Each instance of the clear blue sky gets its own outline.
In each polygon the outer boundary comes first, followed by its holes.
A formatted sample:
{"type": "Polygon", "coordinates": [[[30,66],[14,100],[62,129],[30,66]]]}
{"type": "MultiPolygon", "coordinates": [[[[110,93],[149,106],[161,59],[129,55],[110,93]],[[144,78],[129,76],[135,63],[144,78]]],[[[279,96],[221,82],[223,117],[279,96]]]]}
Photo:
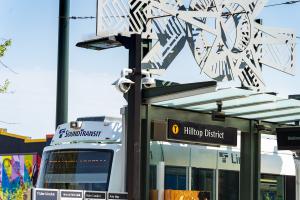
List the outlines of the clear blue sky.
{"type": "MultiPolygon", "coordinates": [[[[8,77],[11,81],[10,93],[0,96],[0,120],[8,123],[0,122],[0,127],[7,128],[11,132],[30,136],[34,138],[43,137],[47,133],[53,133],[55,128],[56,74],[57,52],[58,10],[58,0],[0,0],[0,38],[10,38],[14,42],[2,61],[19,73],[16,75],[0,66],[0,82],[8,77]]],[[[96,26],[94,19],[70,20],[70,66],[69,121],[81,116],[105,115],[118,116],[120,107],[125,104],[121,94],[117,92],[110,84],[119,77],[121,69],[127,67],[127,51],[123,48],[118,48],[101,52],[74,47],[76,43],[88,35],[95,35],[96,26]]],[[[300,36],[300,4],[294,4],[269,8],[265,8],[260,16],[265,26],[285,27],[294,29],[296,33],[300,36]]],[[[205,75],[201,75],[189,49],[185,48],[175,60],[162,78],[180,82],[191,82],[209,80],[205,75]]],[[[264,68],[264,79],[268,87],[282,95],[300,93],[300,69],[297,61],[297,71],[294,77],[288,76],[268,68],[264,68]]],[[[71,0],[71,16],[96,16],[96,0],[71,0]]],[[[268,4],[283,2],[282,0],[271,0],[268,4]]]]}

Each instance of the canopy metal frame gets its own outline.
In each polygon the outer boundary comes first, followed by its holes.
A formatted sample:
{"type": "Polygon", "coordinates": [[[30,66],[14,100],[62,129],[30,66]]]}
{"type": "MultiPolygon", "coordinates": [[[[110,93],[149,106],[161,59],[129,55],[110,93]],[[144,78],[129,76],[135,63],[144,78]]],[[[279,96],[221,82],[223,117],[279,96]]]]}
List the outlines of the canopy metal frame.
{"type": "MultiPolygon", "coordinates": [[[[215,121],[212,117],[212,113],[215,109],[200,111],[193,109],[184,103],[184,99],[188,99],[194,96],[201,95],[213,96],[213,92],[217,96],[218,92],[216,82],[206,82],[204,83],[195,83],[172,86],[156,88],[151,88],[143,89],[142,94],[142,100],[143,104],[141,110],[142,131],[141,134],[143,138],[141,146],[143,147],[142,152],[144,176],[142,182],[144,188],[142,194],[149,194],[149,173],[150,167],[149,162],[150,142],[153,131],[153,124],[158,123],[163,123],[167,124],[167,119],[171,119],[205,124],[216,125],[226,127],[234,127],[241,131],[241,154],[240,177],[240,199],[247,200],[256,200],[260,199],[260,171],[261,159],[260,155],[261,145],[261,133],[272,134],[276,134],[276,128],[284,126],[291,126],[291,124],[275,123],[267,120],[263,121],[259,119],[241,117],[237,114],[227,115],[225,108],[225,121],[215,121]],[[184,106],[179,106],[175,103],[182,100],[184,106]],[[170,103],[165,104],[166,100],[170,103]],[[209,87],[209,92],[207,93],[209,87]]],[[[249,91],[250,95],[244,95],[245,90],[237,88],[233,89],[241,93],[233,98],[226,98],[231,95],[224,98],[220,97],[214,99],[210,98],[207,102],[203,101],[198,105],[204,106],[214,101],[230,101],[237,99],[248,98],[254,96],[258,96],[262,94],[257,92],[249,91]]],[[[261,100],[257,104],[276,103],[284,100],[275,96],[268,96],[269,94],[263,94],[270,98],[265,101],[261,100]]],[[[267,109],[263,112],[274,112],[274,110],[267,109]]],[[[247,106],[255,105],[255,102],[244,105],[247,106]]],[[[292,100],[300,104],[300,101],[292,100]]],[[[194,100],[196,105],[197,99],[194,100]]],[[[280,117],[277,113],[275,116],[280,117]]],[[[145,195],[145,199],[149,198],[145,195]]],[[[243,109],[243,106],[238,107],[243,109]]],[[[294,113],[289,116],[294,116],[294,113]]],[[[160,134],[167,134],[163,132],[160,134]]],[[[291,101],[287,99],[286,101],[291,101]]]]}
{"type": "Polygon", "coordinates": [[[296,122],[300,119],[300,101],[295,99],[290,99],[276,96],[272,93],[257,92],[240,88],[231,88],[217,89],[217,86],[212,86],[213,82],[204,82],[208,87],[202,87],[201,90],[191,89],[194,85],[195,89],[200,83],[194,83],[185,85],[177,85],[176,87],[185,92],[183,96],[180,91],[175,92],[173,86],[167,87],[163,89],[154,88],[143,91],[145,95],[144,103],[149,103],[156,106],[169,107],[193,111],[212,113],[218,109],[217,102],[222,102],[222,110],[226,116],[270,122],[275,122],[281,124],[296,122]],[[172,95],[167,91],[173,90],[172,95]]]}

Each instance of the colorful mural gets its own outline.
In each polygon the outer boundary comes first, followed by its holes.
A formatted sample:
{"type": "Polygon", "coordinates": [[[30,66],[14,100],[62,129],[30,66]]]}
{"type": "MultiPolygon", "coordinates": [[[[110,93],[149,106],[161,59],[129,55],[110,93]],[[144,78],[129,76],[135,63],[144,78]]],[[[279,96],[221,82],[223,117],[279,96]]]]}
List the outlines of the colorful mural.
{"type": "Polygon", "coordinates": [[[39,166],[40,160],[38,155],[5,155],[0,157],[0,200],[23,200],[23,193],[29,189],[32,185],[33,176],[37,173],[39,166]]]}

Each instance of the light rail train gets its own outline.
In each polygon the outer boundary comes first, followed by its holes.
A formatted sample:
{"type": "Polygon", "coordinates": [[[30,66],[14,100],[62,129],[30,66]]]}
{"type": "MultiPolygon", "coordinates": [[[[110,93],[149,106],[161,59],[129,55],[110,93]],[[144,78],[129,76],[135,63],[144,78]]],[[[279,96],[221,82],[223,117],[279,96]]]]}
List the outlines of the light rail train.
{"type": "MultiPolygon", "coordinates": [[[[67,123],[59,126],[50,145],[44,149],[40,171],[37,183],[37,188],[47,188],[121,192],[125,192],[125,176],[126,156],[124,131],[124,124],[121,119],[101,117],[99,118],[86,118],[80,119],[76,122],[67,123]]],[[[207,199],[216,200],[239,200],[239,177],[240,155],[239,150],[240,144],[235,147],[224,147],[226,146],[214,147],[207,146],[151,141],[150,170],[150,189],[158,191],[158,199],[163,199],[163,191],[167,189],[182,190],[198,190],[207,192],[207,199]]],[[[276,145],[276,137],[271,135],[262,135],[261,146],[261,200],[295,200],[295,166],[292,152],[288,151],[278,151],[276,145]]]]}

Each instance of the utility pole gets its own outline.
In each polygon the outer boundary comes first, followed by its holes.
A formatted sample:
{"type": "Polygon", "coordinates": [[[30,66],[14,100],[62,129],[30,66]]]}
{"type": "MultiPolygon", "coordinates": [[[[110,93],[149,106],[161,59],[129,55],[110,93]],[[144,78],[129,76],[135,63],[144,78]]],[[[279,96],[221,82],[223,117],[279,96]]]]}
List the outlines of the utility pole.
{"type": "Polygon", "coordinates": [[[58,42],[58,50],[57,73],[57,87],[56,110],[56,127],[61,124],[67,122],[68,114],[68,77],[69,69],[68,71],[69,65],[69,20],[70,0],[59,0],[59,19],[58,42]]]}

